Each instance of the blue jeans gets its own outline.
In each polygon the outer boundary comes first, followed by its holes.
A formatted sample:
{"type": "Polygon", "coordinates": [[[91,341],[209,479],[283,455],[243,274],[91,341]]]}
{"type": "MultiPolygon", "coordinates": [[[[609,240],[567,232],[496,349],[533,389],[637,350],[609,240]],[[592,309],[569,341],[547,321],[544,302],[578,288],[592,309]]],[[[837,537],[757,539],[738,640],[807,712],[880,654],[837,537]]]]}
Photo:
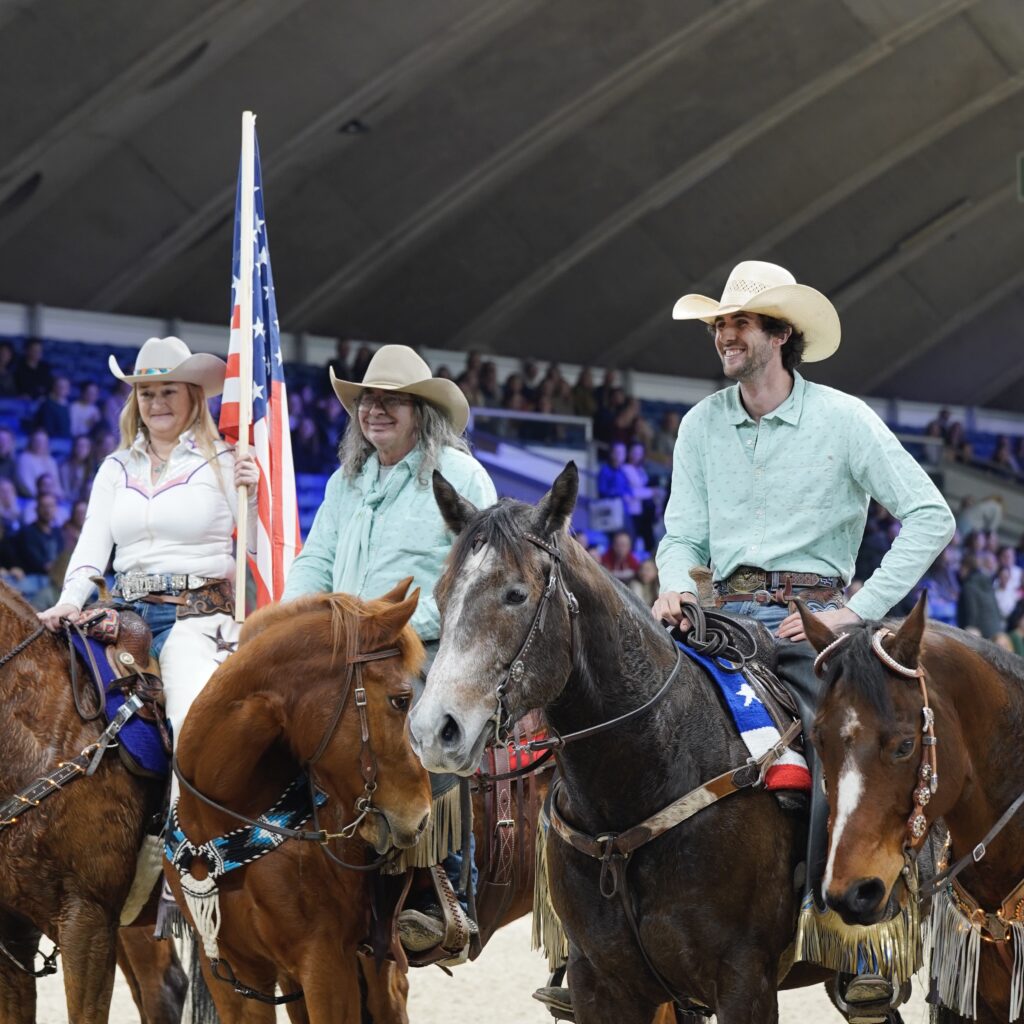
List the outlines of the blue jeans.
{"type": "MultiPolygon", "coordinates": [[[[762,623],[773,635],[783,621],[790,613],[787,605],[771,604],[759,604],[753,601],[730,603],[721,610],[732,614],[750,617],[762,623]]],[[[807,602],[807,607],[814,612],[838,609],[839,605],[833,602],[825,604],[818,602],[807,602]]],[[[794,595],[799,597],[799,588],[794,595]]]]}

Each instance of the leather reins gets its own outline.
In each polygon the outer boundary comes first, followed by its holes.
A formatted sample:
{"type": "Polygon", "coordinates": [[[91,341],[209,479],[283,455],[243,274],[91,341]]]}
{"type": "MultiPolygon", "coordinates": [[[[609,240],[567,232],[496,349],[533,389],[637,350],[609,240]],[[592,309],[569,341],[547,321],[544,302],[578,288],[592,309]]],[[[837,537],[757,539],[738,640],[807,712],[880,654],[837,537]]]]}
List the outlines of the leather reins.
{"type": "Polygon", "coordinates": [[[393,852],[389,851],[368,864],[356,864],[345,861],[330,850],[327,844],[336,839],[351,839],[366,816],[372,813],[382,813],[373,803],[373,795],[377,788],[378,763],[372,747],[367,710],[367,698],[362,679],[362,667],[364,663],[395,657],[401,653],[397,647],[357,654],[346,660],[347,670],[337,704],[327,727],[313,755],[303,763],[309,782],[313,830],[294,829],[251,818],[212,799],[195,787],[181,772],[175,753],[172,763],[174,772],[182,786],[205,804],[241,822],[287,839],[317,842],[328,859],[345,869],[362,872],[375,870],[393,857],[393,852]],[[363,792],[355,802],[356,817],[339,832],[332,833],[320,827],[315,797],[317,788],[313,768],[322,758],[342,719],[351,691],[360,721],[360,762],[363,792]]]}

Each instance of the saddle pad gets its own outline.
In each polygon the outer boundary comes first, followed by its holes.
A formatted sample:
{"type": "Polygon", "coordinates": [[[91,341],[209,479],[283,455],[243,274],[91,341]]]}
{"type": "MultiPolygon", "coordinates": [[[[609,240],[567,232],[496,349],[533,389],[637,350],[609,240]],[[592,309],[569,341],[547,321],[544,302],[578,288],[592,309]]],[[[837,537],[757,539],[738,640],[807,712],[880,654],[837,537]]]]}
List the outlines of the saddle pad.
{"type": "MultiPolygon", "coordinates": [[[[700,666],[716,684],[731,714],[736,727],[752,758],[758,758],[781,739],[778,728],[742,671],[704,656],[678,641],[677,646],[691,660],[700,666]]],[[[782,757],[767,772],[765,786],[768,790],[790,789],[811,791],[811,778],[805,758],[788,747],[782,757]]]]}
{"type": "MultiPolygon", "coordinates": [[[[118,742],[128,756],[125,761],[127,767],[135,773],[158,778],[166,778],[169,771],[169,759],[155,724],[134,714],[118,734],[118,742]]],[[[101,677],[98,682],[104,694],[104,720],[109,723],[126,700],[112,668],[107,660],[105,646],[90,638],[83,638],[76,632],[72,632],[72,639],[86,673],[92,674],[91,662],[84,646],[90,644],[92,651],[92,658],[98,668],[101,677]]]]}

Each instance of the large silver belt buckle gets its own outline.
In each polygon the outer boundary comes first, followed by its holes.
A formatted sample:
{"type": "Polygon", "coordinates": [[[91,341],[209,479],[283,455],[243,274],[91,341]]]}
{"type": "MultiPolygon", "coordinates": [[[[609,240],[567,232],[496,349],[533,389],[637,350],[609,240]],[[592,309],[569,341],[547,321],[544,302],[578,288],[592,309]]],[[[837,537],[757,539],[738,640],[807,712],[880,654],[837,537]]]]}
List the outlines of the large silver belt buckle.
{"type": "Polygon", "coordinates": [[[120,589],[122,598],[128,602],[133,602],[144,596],[150,592],[150,579],[148,575],[142,574],[125,574],[120,580],[120,589]]]}
{"type": "Polygon", "coordinates": [[[185,585],[182,589],[195,590],[205,587],[208,581],[205,577],[190,574],[185,577],[185,585]]]}

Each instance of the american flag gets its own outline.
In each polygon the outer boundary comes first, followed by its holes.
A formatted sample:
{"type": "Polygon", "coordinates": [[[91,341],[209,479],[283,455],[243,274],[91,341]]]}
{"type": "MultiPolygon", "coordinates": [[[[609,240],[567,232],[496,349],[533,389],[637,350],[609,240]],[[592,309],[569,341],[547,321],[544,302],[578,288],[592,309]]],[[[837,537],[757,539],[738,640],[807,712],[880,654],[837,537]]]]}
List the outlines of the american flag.
{"type": "Polygon", "coordinates": [[[239,383],[241,345],[247,340],[241,337],[241,258],[240,239],[253,246],[252,333],[253,359],[252,406],[250,444],[260,471],[255,557],[248,560],[256,584],[257,608],[281,598],[289,569],[300,547],[298,514],[280,336],[265,220],[258,143],[254,147],[254,223],[241,225],[241,168],[236,202],[232,273],[232,306],[228,366],[218,427],[229,441],[238,441],[240,388],[239,383]]]}

